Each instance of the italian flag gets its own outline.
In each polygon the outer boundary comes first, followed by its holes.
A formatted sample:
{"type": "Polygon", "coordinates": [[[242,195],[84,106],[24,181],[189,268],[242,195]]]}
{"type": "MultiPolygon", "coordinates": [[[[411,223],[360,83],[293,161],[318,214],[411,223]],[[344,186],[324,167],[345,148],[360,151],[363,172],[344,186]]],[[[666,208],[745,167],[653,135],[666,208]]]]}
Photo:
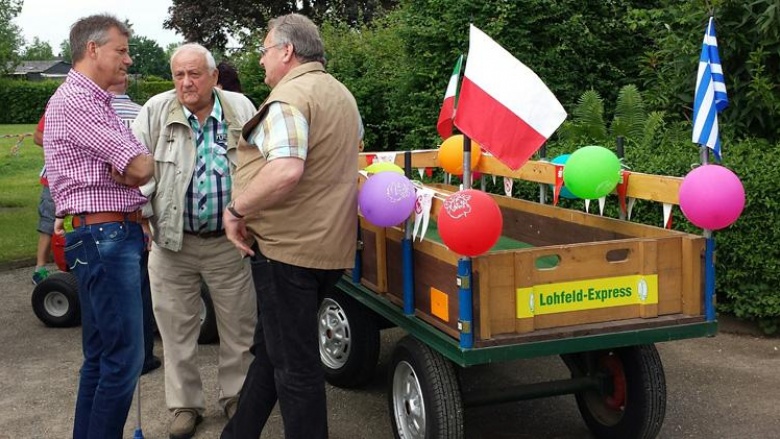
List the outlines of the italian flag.
{"type": "Polygon", "coordinates": [[[519,169],[544,143],[555,131],[566,118],[566,112],[553,94],[536,74],[475,26],[471,25],[468,58],[458,99],[458,110],[453,124],[465,135],[470,137],[504,164],[514,170],[519,169]]]}
{"type": "Polygon", "coordinates": [[[447,87],[437,123],[437,131],[442,139],[446,139],[452,135],[452,122],[455,115],[455,110],[458,97],[458,85],[460,78],[463,60],[463,55],[460,55],[454,68],[447,87]]]}

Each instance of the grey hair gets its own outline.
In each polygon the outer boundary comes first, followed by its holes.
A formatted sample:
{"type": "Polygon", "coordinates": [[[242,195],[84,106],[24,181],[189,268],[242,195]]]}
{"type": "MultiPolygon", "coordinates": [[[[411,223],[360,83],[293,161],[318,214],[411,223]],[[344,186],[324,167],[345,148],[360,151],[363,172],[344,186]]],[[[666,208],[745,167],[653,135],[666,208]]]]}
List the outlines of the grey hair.
{"type": "Polygon", "coordinates": [[[324,46],[317,26],[308,18],[300,14],[293,13],[277,17],[269,21],[268,28],[269,32],[274,31],[275,44],[292,44],[296,57],[303,62],[324,62],[324,46]]]}
{"type": "Polygon", "coordinates": [[[209,50],[203,46],[199,44],[195,43],[187,43],[178,47],[174,52],[171,57],[170,62],[170,66],[173,70],[173,64],[174,60],[180,53],[187,52],[195,52],[201,54],[204,58],[206,62],[208,68],[209,74],[217,70],[215,59],[209,50]]]}
{"type": "Polygon", "coordinates": [[[112,15],[106,14],[98,14],[79,19],[71,26],[69,38],[72,62],[75,63],[84,58],[87,46],[90,41],[95,42],[98,46],[102,46],[108,42],[108,33],[111,28],[115,28],[123,35],[129,38],[131,35],[131,30],[122,22],[112,15]]]}

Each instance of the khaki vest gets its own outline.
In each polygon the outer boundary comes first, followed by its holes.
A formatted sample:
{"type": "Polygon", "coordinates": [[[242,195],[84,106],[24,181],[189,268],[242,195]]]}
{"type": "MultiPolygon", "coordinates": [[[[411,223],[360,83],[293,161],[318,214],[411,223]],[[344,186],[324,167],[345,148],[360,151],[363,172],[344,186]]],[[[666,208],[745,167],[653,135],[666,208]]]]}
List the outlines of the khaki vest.
{"type": "Polygon", "coordinates": [[[269,105],[274,102],[286,102],[301,111],[309,125],[308,151],[303,174],[299,182],[286,199],[269,208],[247,218],[247,226],[257,241],[261,252],[270,259],[302,267],[322,269],[340,269],[354,267],[357,233],[357,181],[359,133],[359,114],[354,98],[344,85],[325,72],[321,63],[306,63],[291,70],[277,85],[252,119],[244,125],[238,148],[238,164],[234,178],[233,197],[239,195],[260,172],[267,162],[256,145],[250,145],[245,139],[265,116],[269,105]]]}

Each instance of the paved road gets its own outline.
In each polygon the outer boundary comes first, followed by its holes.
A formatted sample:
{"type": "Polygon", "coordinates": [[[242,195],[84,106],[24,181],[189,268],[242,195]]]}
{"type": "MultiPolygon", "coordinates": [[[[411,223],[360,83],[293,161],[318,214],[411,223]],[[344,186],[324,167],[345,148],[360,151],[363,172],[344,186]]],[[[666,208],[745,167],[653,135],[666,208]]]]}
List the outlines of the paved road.
{"type": "MultiPolygon", "coordinates": [[[[734,438],[780,438],[780,340],[721,332],[717,337],[670,342],[658,345],[665,369],[668,388],[667,414],[660,437],[665,439],[734,438]]],[[[63,438],[70,437],[77,375],[81,357],[79,328],[59,329],[46,328],[34,317],[30,304],[29,268],[0,272],[0,295],[3,299],[0,317],[0,438],[63,438]]],[[[476,439],[531,438],[579,439],[589,437],[571,395],[469,409],[466,413],[467,437],[476,439]]],[[[384,331],[379,370],[374,380],[365,389],[349,391],[328,387],[331,438],[392,439],[384,391],[386,368],[393,342],[403,335],[398,329],[384,331]]],[[[488,384],[499,385],[510,382],[537,382],[565,378],[566,370],[559,360],[553,357],[467,369],[462,373],[464,385],[488,384]]],[[[166,438],[168,415],[165,409],[162,370],[142,378],[142,427],[146,438],[166,438]]],[[[209,408],[196,438],[217,438],[225,421],[216,407],[216,346],[202,346],[199,353],[209,408]]],[[[281,421],[275,412],[262,438],[282,438],[281,421]]],[[[131,439],[135,426],[135,405],[124,436],[131,439]]],[[[158,342],[156,349],[163,354],[158,342]]]]}

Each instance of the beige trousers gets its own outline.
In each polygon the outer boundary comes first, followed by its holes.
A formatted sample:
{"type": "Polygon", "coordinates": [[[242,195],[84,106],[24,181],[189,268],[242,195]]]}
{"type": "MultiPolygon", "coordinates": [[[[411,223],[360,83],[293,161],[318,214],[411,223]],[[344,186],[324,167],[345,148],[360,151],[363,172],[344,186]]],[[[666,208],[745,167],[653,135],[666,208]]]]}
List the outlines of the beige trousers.
{"type": "Polygon", "coordinates": [[[248,259],[242,259],[237,249],[225,237],[203,238],[185,234],[181,251],[175,252],[153,245],[148,264],[154,313],[163,345],[166,400],[169,409],[193,408],[202,413],[205,409],[204,393],[197,360],[201,305],[200,292],[202,279],[208,285],[214,307],[220,339],[218,373],[219,403],[222,408],[228,400],[239,393],[253,357],[250,353],[257,316],[256,298],[248,259]]]}

